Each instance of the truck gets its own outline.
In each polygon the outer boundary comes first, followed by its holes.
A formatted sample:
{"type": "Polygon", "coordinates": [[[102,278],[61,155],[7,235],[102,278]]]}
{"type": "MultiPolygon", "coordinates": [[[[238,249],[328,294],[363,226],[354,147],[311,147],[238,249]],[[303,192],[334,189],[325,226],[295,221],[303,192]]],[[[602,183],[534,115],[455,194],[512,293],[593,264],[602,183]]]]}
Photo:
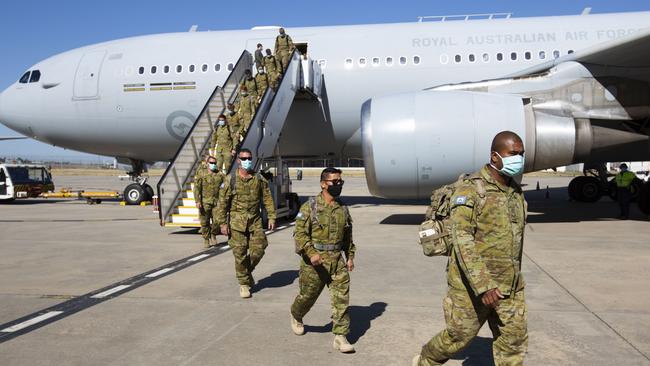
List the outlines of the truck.
{"type": "Polygon", "coordinates": [[[0,164],[0,202],[8,202],[17,199],[21,199],[39,197],[42,193],[51,192],[55,189],[51,174],[45,166],[34,164],[0,164]]]}

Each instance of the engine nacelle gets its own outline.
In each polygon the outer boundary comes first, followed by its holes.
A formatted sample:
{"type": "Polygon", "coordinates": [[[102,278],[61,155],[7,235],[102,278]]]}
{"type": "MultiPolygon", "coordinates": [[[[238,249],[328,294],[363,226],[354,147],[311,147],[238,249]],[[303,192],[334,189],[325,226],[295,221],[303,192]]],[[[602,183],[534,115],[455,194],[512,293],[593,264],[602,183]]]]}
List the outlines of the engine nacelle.
{"type": "Polygon", "coordinates": [[[533,171],[587,161],[595,155],[600,158],[606,156],[612,161],[634,160],[639,155],[634,156],[634,150],[624,146],[635,142],[647,145],[647,136],[593,125],[588,119],[575,119],[560,108],[554,110],[547,108],[536,110],[528,99],[516,95],[461,91],[421,91],[371,99],[363,104],[361,115],[362,147],[368,186],[372,195],[388,198],[428,198],[432,189],[454,181],[460,174],[476,171],[488,162],[492,138],[500,131],[507,130],[515,132],[521,136],[525,145],[525,172],[533,171]]]}

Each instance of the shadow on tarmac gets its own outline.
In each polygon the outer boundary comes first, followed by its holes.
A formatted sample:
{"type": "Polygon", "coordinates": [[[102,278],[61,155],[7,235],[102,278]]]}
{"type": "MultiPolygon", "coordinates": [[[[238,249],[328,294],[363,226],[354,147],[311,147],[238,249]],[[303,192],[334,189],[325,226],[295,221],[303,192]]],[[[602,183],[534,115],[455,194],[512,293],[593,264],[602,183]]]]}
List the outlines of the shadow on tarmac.
{"type": "Polygon", "coordinates": [[[490,338],[476,336],[466,349],[451,358],[455,360],[463,360],[462,365],[467,366],[492,366],[494,363],[492,352],[492,346],[493,340],[490,338]]]}
{"type": "Polygon", "coordinates": [[[252,288],[253,292],[258,292],[264,289],[271,288],[278,288],[288,286],[292,284],[298,276],[299,272],[298,270],[286,270],[273,273],[273,274],[258,281],[252,288]]]}
{"type": "MultiPolygon", "coordinates": [[[[367,306],[359,306],[357,305],[349,306],[348,310],[351,319],[350,328],[350,332],[347,338],[350,343],[355,344],[371,327],[371,322],[381,316],[385,311],[387,307],[387,303],[383,302],[375,302],[367,306]]],[[[305,332],[320,333],[328,333],[332,331],[332,321],[322,326],[304,325],[305,332]]]]}
{"type": "Polygon", "coordinates": [[[0,201],[0,206],[7,205],[11,205],[18,206],[23,205],[46,204],[50,204],[62,202],[69,202],[76,201],[76,199],[17,199],[12,201],[0,201]]]}

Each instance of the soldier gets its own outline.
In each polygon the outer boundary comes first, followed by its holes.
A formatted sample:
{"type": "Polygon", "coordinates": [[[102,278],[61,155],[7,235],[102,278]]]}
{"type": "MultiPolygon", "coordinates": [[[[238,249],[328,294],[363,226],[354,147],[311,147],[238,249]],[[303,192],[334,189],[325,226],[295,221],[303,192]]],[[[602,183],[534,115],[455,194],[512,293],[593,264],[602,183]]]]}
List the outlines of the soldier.
{"type": "Polygon", "coordinates": [[[204,247],[207,248],[211,246],[217,245],[216,236],[220,228],[216,219],[220,188],[223,182],[224,175],[219,171],[217,160],[214,156],[209,156],[207,160],[207,172],[198,171],[195,179],[193,192],[196,205],[199,211],[199,215],[201,227],[201,231],[204,241],[204,247]]]}
{"type": "Polygon", "coordinates": [[[259,67],[261,68],[258,68],[258,72],[255,78],[258,91],[259,98],[263,97],[265,92],[269,85],[269,80],[268,76],[265,72],[263,67],[259,67]]]}
{"type": "Polygon", "coordinates": [[[255,114],[257,106],[257,99],[254,97],[248,94],[247,88],[244,85],[241,89],[241,96],[239,102],[239,108],[237,113],[240,118],[240,134],[245,134],[255,114]]]}
{"type": "Polygon", "coordinates": [[[212,141],[216,157],[216,163],[219,169],[222,169],[224,173],[227,173],[231,166],[232,158],[235,154],[235,147],[238,142],[235,138],[224,114],[219,116],[216,130],[213,134],[212,141]]]}
{"type": "Polygon", "coordinates": [[[352,221],[347,208],[338,198],[344,183],[341,177],[341,170],[334,168],[327,168],[322,171],[320,181],[321,193],[303,204],[297,217],[294,235],[297,254],[301,256],[299,280],[299,293],[291,307],[291,328],[296,335],[304,335],[303,318],[314,304],[325,286],[329,286],[330,298],[332,306],[333,332],[335,336],[333,344],[334,348],[344,353],[354,352],[354,347],[348,342],[346,337],[349,332],[350,317],[348,311],[350,278],[348,273],[354,269],[354,259],[356,248],[352,239],[352,221]]]}
{"type": "Polygon", "coordinates": [[[290,60],[291,53],[294,51],[295,47],[291,38],[287,33],[286,35],[284,28],[279,28],[279,34],[276,38],[275,45],[275,53],[276,57],[280,60],[282,67],[283,72],[286,71],[288,65],[290,60]]]}
{"type": "Polygon", "coordinates": [[[256,98],[259,96],[258,89],[255,78],[252,75],[252,74],[251,70],[247,69],[246,71],[245,69],[245,76],[241,83],[240,84],[240,91],[245,87],[250,95],[256,98]]]}
{"type": "Polygon", "coordinates": [[[269,77],[269,84],[272,88],[277,90],[279,83],[279,79],[282,72],[282,66],[280,62],[276,57],[272,55],[271,49],[266,49],[266,55],[264,58],[264,63],[266,71],[269,77]]]}
{"type": "Polygon", "coordinates": [[[232,249],[235,260],[236,277],[240,285],[240,297],[245,298],[251,298],[250,288],[254,283],[252,273],[262,258],[268,244],[262,223],[260,211],[260,200],[264,202],[268,217],[268,230],[275,230],[275,208],[268,183],[261,175],[252,173],[253,165],[251,150],[241,149],[238,156],[239,169],[226,177],[223,186],[223,190],[220,196],[218,216],[222,234],[229,235],[229,245],[232,249]]]}
{"type": "Polygon", "coordinates": [[[443,301],[446,329],[439,333],[423,346],[421,353],[414,358],[412,364],[421,366],[440,365],[465,348],[476,335],[487,320],[493,335],[493,354],[495,365],[522,365],[528,342],[527,329],[527,310],[524,294],[524,280],[521,273],[526,206],[521,188],[513,178],[523,172],[524,148],[521,138],[513,132],[505,131],[496,135],[492,143],[490,163],[474,174],[463,178],[463,183],[458,186],[451,197],[451,235],[453,246],[448,262],[447,270],[448,292],[443,301]]]}
{"type": "Polygon", "coordinates": [[[256,68],[257,69],[261,68],[259,67],[264,67],[264,59],[263,48],[262,44],[258,43],[257,46],[256,50],[254,54],[254,57],[256,68]]]}
{"type": "Polygon", "coordinates": [[[620,217],[618,218],[625,220],[629,219],[630,204],[632,196],[631,188],[633,181],[637,178],[635,174],[629,171],[626,162],[619,165],[620,172],[615,176],[615,180],[617,188],[617,200],[619,204],[620,210],[620,217]]]}
{"type": "Polygon", "coordinates": [[[234,104],[229,103],[227,107],[226,116],[232,135],[233,134],[232,138],[235,143],[234,147],[237,148],[242,139],[241,130],[242,128],[241,119],[238,113],[234,104]]]}

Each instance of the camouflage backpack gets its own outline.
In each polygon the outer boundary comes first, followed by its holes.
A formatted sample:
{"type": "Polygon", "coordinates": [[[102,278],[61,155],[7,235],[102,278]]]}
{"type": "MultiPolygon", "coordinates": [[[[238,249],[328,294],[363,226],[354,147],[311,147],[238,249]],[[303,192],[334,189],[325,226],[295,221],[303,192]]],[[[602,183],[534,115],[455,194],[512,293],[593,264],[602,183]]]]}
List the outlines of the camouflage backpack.
{"type": "Polygon", "coordinates": [[[424,255],[429,256],[439,256],[443,255],[448,256],[451,252],[453,245],[451,238],[451,226],[450,217],[452,205],[451,199],[457,188],[467,180],[471,180],[475,185],[477,193],[479,197],[478,208],[482,208],[485,202],[485,198],[486,192],[482,178],[477,175],[462,174],[457,181],[434,190],[431,196],[431,204],[426,213],[425,217],[426,221],[421,224],[419,230],[419,244],[422,246],[424,255]]]}

